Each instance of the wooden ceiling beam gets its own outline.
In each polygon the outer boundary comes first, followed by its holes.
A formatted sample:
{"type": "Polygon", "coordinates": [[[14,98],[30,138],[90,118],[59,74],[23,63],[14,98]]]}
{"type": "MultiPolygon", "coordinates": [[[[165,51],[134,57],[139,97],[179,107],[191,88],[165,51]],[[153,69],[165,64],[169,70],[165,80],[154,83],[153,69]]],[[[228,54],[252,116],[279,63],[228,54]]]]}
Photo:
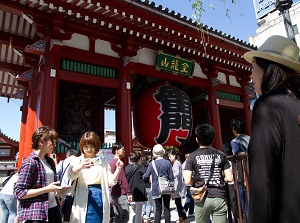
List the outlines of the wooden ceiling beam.
{"type": "Polygon", "coordinates": [[[10,41],[12,40],[12,47],[16,49],[24,51],[25,47],[34,43],[35,41],[28,38],[24,37],[9,33],[2,31],[0,31],[0,42],[1,44],[10,45],[10,41]]]}
{"type": "Polygon", "coordinates": [[[3,62],[0,61],[0,70],[6,72],[10,72],[18,74],[23,73],[27,70],[31,69],[27,67],[14,64],[3,62]]]}

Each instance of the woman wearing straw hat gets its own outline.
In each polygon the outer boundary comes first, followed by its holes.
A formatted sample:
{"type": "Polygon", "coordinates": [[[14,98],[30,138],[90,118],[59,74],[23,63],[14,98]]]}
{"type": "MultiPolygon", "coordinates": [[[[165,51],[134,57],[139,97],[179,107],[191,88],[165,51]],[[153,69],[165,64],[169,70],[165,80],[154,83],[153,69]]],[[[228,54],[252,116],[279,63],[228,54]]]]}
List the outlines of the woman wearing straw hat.
{"type": "Polygon", "coordinates": [[[254,83],[255,90],[260,96],[255,103],[252,118],[252,133],[249,148],[250,197],[249,218],[249,223],[279,223],[300,222],[299,214],[300,188],[300,93],[300,64],[298,63],[299,49],[295,43],[290,39],[280,36],[272,36],[266,40],[258,50],[245,53],[244,57],[248,62],[252,63],[252,72],[251,77],[254,83]]]}

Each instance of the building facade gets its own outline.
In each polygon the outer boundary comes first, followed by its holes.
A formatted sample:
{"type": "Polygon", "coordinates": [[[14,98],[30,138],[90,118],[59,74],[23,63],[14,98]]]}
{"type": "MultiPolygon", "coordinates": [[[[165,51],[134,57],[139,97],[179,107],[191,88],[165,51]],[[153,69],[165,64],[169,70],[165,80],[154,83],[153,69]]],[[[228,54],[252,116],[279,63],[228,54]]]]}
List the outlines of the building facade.
{"type": "MultiPolygon", "coordinates": [[[[185,93],[191,101],[192,117],[191,124],[209,123],[213,125],[216,131],[215,147],[220,149],[223,143],[230,141],[233,137],[230,127],[230,119],[236,116],[244,117],[247,124],[247,133],[250,134],[250,124],[251,116],[248,86],[251,67],[242,57],[245,52],[254,49],[252,45],[206,26],[197,24],[191,20],[147,1],[110,0],[106,1],[33,1],[29,0],[15,1],[1,1],[0,15],[2,20],[0,38],[2,42],[1,49],[4,55],[4,62],[0,63],[2,82],[2,86],[11,86],[11,88],[1,88],[1,96],[23,98],[20,140],[20,157],[26,157],[31,151],[31,135],[40,125],[48,125],[56,129],[62,139],[75,145],[84,131],[91,130],[96,131],[103,143],[106,135],[104,129],[104,109],[114,109],[116,114],[116,141],[123,142],[127,153],[133,151],[132,136],[133,103],[136,97],[154,85],[164,85],[165,83],[185,93]]],[[[194,150],[197,145],[193,133],[184,145],[179,145],[182,151],[194,150]]],[[[152,131],[147,120],[141,131],[152,131]]],[[[65,151],[59,145],[56,152],[63,158],[65,151]]],[[[139,110],[144,113],[154,112],[150,110],[139,110]]],[[[179,121],[177,129],[183,129],[179,121]]]]}
{"type": "MultiPolygon", "coordinates": [[[[256,46],[260,46],[267,38],[273,35],[279,35],[287,37],[287,33],[285,28],[283,16],[281,12],[277,10],[272,10],[272,11],[266,14],[261,18],[258,18],[257,21],[258,27],[256,31],[256,34],[250,37],[249,40],[250,43],[256,46]]],[[[297,44],[299,45],[300,43],[300,39],[298,27],[300,26],[300,2],[295,2],[289,10],[292,26],[294,30],[295,38],[297,44]]]]}

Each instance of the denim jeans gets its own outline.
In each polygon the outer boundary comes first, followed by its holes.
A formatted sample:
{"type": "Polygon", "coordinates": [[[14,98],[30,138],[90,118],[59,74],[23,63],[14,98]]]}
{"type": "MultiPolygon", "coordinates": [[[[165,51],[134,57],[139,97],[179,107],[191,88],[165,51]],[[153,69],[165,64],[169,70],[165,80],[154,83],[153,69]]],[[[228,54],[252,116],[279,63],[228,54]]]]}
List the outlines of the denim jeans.
{"type": "Polygon", "coordinates": [[[0,206],[2,210],[2,214],[1,223],[13,223],[15,218],[17,214],[17,201],[13,195],[9,195],[0,193],[0,206]]]}
{"type": "Polygon", "coordinates": [[[126,195],[122,195],[119,197],[112,196],[112,203],[114,207],[114,215],[115,213],[114,219],[114,223],[127,223],[129,220],[129,204],[128,199],[126,195]]]}
{"type": "Polygon", "coordinates": [[[145,202],[133,202],[132,204],[132,208],[134,212],[133,221],[133,223],[142,223],[142,209],[145,202]]]}
{"type": "Polygon", "coordinates": [[[171,223],[170,210],[170,205],[171,195],[163,195],[159,198],[154,199],[155,203],[155,218],[154,222],[156,223],[160,223],[161,221],[162,210],[164,209],[164,211],[165,223],[171,223]],[[164,207],[162,206],[163,204],[164,206],[164,207]]]}
{"type": "Polygon", "coordinates": [[[188,212],[189,216],[190,215],[194,213],[194,201],[191,194],[190,190],[190,186],[187,186],[186,189],[187,193],[186,194],[186,198],[184,206],[185,211],[188,212]]]}
{"type": "Polygon", "coordinates": [[[143,210],[142,210],[145,216],[144,215],[144,219],[146,219],[150,218],[151,213],[153,206],[153,202],[151,189],[150,188],[146,188],[147,197],[148,201],[145,202],[143,206],[143,210]]]}
{"type": "Polygon", "coordinates": [[[240,201],[241,206],[243,214],[248,214],[249,207],[247,193],[246,189],[243,184],[243,182],[238,182],[239,193],[240,201]],[[245,209],[246,207],[246,211],[245,213],[245,209]]]}

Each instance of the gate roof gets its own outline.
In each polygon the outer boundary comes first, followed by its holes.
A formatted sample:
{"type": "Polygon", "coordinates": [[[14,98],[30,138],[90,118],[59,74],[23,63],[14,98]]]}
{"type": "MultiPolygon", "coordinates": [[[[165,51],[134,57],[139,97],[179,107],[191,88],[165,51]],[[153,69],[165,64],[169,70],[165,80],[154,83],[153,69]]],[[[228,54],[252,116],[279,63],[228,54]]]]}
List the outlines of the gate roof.
{"type": "Polygon", "coordinates": [[[1,58],[0,63],[0,96],[10,97],[24,87],[14,77],[38,66],[39,60],[38,56],[24,52],[26,46],[42,39],[46,40],[53,39],[61,40],[70,38],[72,33],[77,33],[89,36],[91,38],[109,41],[114,48],[123,43],[133,49],[147,48],[154,49],[159,49],[194,60],[204,69],[211,69],[240,77],[250,75],[251,66],[243,58],[244,53],[255,48],[248,43],[202,24],[198,25],[190,19],[183,17],[175,12],[149,1],[133,0],[53,0],[5,0],[0,3],[0,43],[1,58]]]}

